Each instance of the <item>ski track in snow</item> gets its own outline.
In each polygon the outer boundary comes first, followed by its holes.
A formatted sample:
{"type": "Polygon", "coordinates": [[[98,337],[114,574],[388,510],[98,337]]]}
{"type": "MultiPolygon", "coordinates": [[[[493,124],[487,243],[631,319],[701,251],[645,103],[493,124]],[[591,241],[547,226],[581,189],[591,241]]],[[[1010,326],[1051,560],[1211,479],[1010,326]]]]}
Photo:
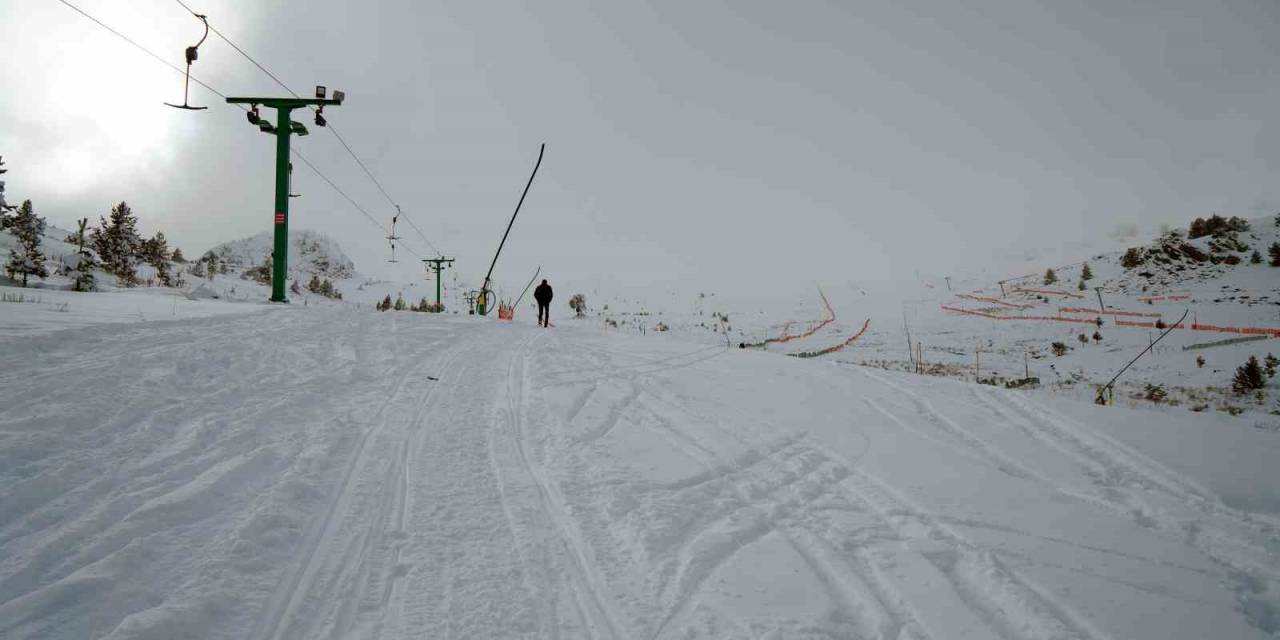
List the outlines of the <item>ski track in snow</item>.
{"type": "Polygon", "coordinates": [[[1265,637],[1277,610],[1277,518],[1227,507],[1205,486],[1074,420],[1012,393],[804,362],[724,348],[610,339],[589,332],[420,315],[275,310],[263,314],[88,331],[85,339],[51,335],[0,375],[0,462],[0,637],[74,638],[244,637],[265,640],[312,638],[814,638],[1055,640],[1185,636],[1210,627],[1233,637],[1265,637]],[[1000,500],[1026,501],[1048,518],[1093,524],[1064,530],[1002,514],[1000,500]],[[1135,597],[1132,614],[1107,609],[1105,599],[1054,581],[1064,574],[1114,591],[1109,600],[1135,597]],[[1212,626],[1136,625],[1191,602],[1212,626]],[[946,489],[968,485],[973,491],[957,500],[946,489]],[[1108,565],[1139,567],[1133,576],[1108,565]]]}

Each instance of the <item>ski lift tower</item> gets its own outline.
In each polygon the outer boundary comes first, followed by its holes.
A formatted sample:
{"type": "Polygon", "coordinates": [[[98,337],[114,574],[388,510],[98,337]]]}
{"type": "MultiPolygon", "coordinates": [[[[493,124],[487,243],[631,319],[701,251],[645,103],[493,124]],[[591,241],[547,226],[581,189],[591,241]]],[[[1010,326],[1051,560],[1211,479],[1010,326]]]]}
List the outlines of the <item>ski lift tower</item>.
{"type": "Polygon", "coordinates": [[[437,309],[443,311],[441,295],[442,288],[441,285],[441,273],[446,267],[451,266],[454,261],[454,258],[448,258],[440,256],[432,259],[423,259],[422,262],[426,264],[428,270],[434,272],[436,284],[436,301],[437,309]]]}
{"type": "Polygon", "coordinates": [[[325,127],[326,121],[322,114],[324,106],[340,106],[345,98],[344,92],[335,90],[330,98],[326,97],[327,89],[323,86],[317,86],[314,99],[301,98],[229,97],[225,101],[230,104],[249,104],[250,108],[246,115],[249,122],[263,132],[276,135],[276,168],[272,278],[271,302],[287,302],[286,291],[288,239],[288,216],[290,189],[290,136],[294,134],[301,136],[309,134],[308,129],[300,122],[291,119],[291,110],[312,106],[316,106],[315,121],[317,126],[325,127]],[[258,110],[259,106],[277,109],[277,123],[273,126],[270,121],[260,117],[258,110]]]}

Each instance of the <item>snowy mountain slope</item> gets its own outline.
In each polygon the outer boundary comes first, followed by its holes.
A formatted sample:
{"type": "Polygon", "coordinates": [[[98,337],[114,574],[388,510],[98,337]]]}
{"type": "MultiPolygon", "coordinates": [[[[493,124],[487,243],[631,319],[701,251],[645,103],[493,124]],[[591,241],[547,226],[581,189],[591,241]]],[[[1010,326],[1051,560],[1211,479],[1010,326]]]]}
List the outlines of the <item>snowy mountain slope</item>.
{"type": "MultiPolygon", "coordinates": [[[[1000,384],[1030,376],[1041,380],[1028,391],[1093,401],[1097,386],[1105,383],[1161,332],[1154,326],[1135,326],[1133,322],[1172,324],[1187,310],[1189,323],[1219,327],[1280,328],[1280,269],[1267,264],[1268,247],[1280,239],[1274,216],[1250,220],[1251,230],[1228,237],[1178,238],[1166,236],[1149,243],[1129,242],[1164,261],[1151,260],[1128,270],[1120,264],[1126,248],[1074,258],[1074,262],[1024,263],[1008,256],[992,258],[1004,271],[983,267],[978,260],[954,277],[892,283],[852,282],[824,287],[837,319],[808,337],[762,347],[774,353],[798,354],[828,348],[853,336],[869,318],[870,330],[855,343],[825,359],[912,372],[914,351],[908,352],[906,335],[921,350],[928,374],[970,380],[980,378],[1000,384]],[[1185,243],[1197,248],[1205,259],[1171,258],[1165,248],[1179,249],[1185,243]],[[1077,289],[1085,261],[1094,274],[1083,292],[1077,289]],[[1052,267],[1060,282],[1045,286],[1044,275],[1052,267]],[[1255,249],[1265,258],[1260,265],[1248,260],[1255,249]],[[1067,351],[1056,356],[1052,344],[1061,343],[1067,351]],[[1001,316],[996,318],[957,312],[952,309],[1001,316]],[[1078,322],[1049,320],[1045,317],[1065,317],[1078,322]]],[[[1261,428],[1280,430],[1280,377],[1271,379],[1263,395],[1237,395],[1230,390],[1232,374],[1250,356],[1280,355],[1280,340],[1273,338],[1219,345],[1242,334],[1187,329],[1175,331],[1128,371],[1119,383],[1116,402],[1143,408],[1234,412],[1261,428]],[[1164,388],[1168,401],[1147,400],[1148,384],[1164,388]]],[[[791,299],[767,304],[710,296],[680,300],[627,301],[597,296],[589,323],[621,333],[703,341],[757,344],[768,338],[800,334],[827,315],[813,285],[801,284],[791,299]],[[653,333],[659,322],[672,330],[667,334],[653,333]]],[[[1032,253],[1034,258],[1048,253],[1063,261],[1066,254],[1059,251],[1032,253]]]]}
{"type": "Polygon", "coordinates": [[[265,307],[265,314],[80,329],[10,343],[0,386],[0,636],[8,638],[623,637],[678,638],[817,637],[908,638],[1261,638],[1277,631],[1280,589],[1278,439],[1224,416],[1168,415],[1059,402],[949,381],[579,327],[566,320],[553,331],[487,319],[293,305],[265,307]]]}
{"type": "MultiPolygon", "coordinates": [[[[290,279],[300,279],[304,282],[314,274],[323,278],[346,279],[355,277],[355,266],[342,250],[337,241],[323,234],[311,230],[300,229],[289,231],[289,265],[290,279]]],[[[209,250],[238,271],[256,267],[268,260],[274,250],[274,236],[271,230],[253,236],[217,245],[209,250]]]]}

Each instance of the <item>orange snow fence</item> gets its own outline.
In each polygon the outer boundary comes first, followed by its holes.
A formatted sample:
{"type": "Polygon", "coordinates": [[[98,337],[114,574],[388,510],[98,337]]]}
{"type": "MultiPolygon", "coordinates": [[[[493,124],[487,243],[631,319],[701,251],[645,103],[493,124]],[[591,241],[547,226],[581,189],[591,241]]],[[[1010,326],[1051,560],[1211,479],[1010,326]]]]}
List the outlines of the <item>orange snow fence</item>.
{"type": "Polygon", "coordinates": [[[816,357],[840,351],[856,341],[866,332],[869,327],[870,321],[868,318],[864,323],[863,327],[859,331],[842,342],[818,351],[804,352],[789,355],[803,358],[816,357]]]}
{"type": "Polygon", "coordinates": [[[830,305],[822,290],[819,287],[819,292],[829,317],[817,323],[809,329],[800,334],[792,335],[788,333],[790,323],[782,336],[775,338],[766,339],[762,344],[780,344],[809,337],[813,335],[836,319],[836,315],[830,305]]]}
{"type": "Polygon", "coordinates": [[[1025,288],[1019,288],[1014,290],[1017,291],[1043,294],[1046,295],[1055,295],[1073,298],[1083,298],[1085,296],[1063,291],[1025,288]]]}
{"type": "MultiPolygon", "coordinates": [[[[1031,316],[1027,315],[1013,316],[1003,316],[986,312],[966,309],[941,304],[942,309],[946,311],[998,320],[1021,320],[1054,321],[1087,324],[1095,324],[1095,319],[1089,319],[1060,316],[1031,316]]],[[[1195,331],[1203,331],[1229,333],[1245,335],[1259,335],[1280,338],[1280,328],[1266,327],[1230,327],[1193,323],[1189,327],[1184,323],[1173,326],[1176,329],[1189,329],[1195,331]]],[[[1116,326],[1141,328],[1157,329],[1156,322],[1123,320],[1116,318],[1112,320],[1116,326]]]]}
{"type": "Polygon", "coordinates": [[[1034,307],[1034,305],[1017,304],[1008,302],[995,298],[970,294],[956,294],[957,297],[992,303],[1008,307],[1020,309],[1029,309],[1034,307]]]}
{"type": "Polygon", "coordinates": [[[1014,316],[1004,316],[978,311],[949,306],[945,305],[941,305],[942,309],[948,311],[1000,320],[1026,320],[1057,321],[1090,324],[1096,323],[1091,319],[1076,318],[1061,316],[1030,316],[1026,315],[1014,316]]]}
{"type": "Polygon", "coordinates": [[[1149,312],[1138,312],[1114,310],[1108,310],[1104,312],[1089,308],[1059,307],[1059,313],[1086,313],[1096,315],[1128,316],[1135,317],[1148,317],[1159,318],[1164,314],[1149,312]]]}
{"type": "Polygon", "coordinates": [[[1193,330],[1217,332],[1234,333],[1245,335],[1261,335],[1275,337],[1280,337],[1280,328],[1248,327],[1230,327],[1200,324],[1196,323],[1191,326],[1193,330]]]}

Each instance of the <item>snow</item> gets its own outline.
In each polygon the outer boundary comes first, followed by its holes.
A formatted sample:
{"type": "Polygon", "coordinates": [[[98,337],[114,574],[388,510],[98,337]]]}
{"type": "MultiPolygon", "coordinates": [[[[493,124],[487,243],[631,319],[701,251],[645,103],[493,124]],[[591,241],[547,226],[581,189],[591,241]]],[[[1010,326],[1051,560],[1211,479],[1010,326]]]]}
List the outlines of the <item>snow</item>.
{"type": "MultiPolygon", "coordinates": [[[[1097,407],[1064,394],[1017,392],[954,380],[727,347],[723,336],[685,327],[664,334],[600,329],[597,322],[562,319],[554,330],[465,315],[376,312],[367,304],[261,305],[266,291],[237,279],[214,280],[211,290],[239,292],[218,300],[154,288],[87,294],[29,289],[41,302],[0,305],[0,638],[236,638],[567,637],[722,638],[1266,638],[1280,634],[1280,437],[1227,414],[1097,407]]],[[[851,362],[899,339],[885,319],[901,312],[854,308],[845,300],[835,327],[812,338],[830,341],[871,315],[880,329],[841,354],[851,362]]]]}
{"type": "MultiPolygon", "coordinates": [[[[355,271],[354,264],[345,254],[335,240],[321,233],[304,229],[294,229],[289,234],[289,271],[291,279],[301,280],[304,285],[313,273],[323,278],[342,279],[353,277],[355,271]]],[[[274,231],[266,231],[254,236],[218,245],[209,250],[238,271],[259,266],[269,259],[274,249],[274,231]]]]}

